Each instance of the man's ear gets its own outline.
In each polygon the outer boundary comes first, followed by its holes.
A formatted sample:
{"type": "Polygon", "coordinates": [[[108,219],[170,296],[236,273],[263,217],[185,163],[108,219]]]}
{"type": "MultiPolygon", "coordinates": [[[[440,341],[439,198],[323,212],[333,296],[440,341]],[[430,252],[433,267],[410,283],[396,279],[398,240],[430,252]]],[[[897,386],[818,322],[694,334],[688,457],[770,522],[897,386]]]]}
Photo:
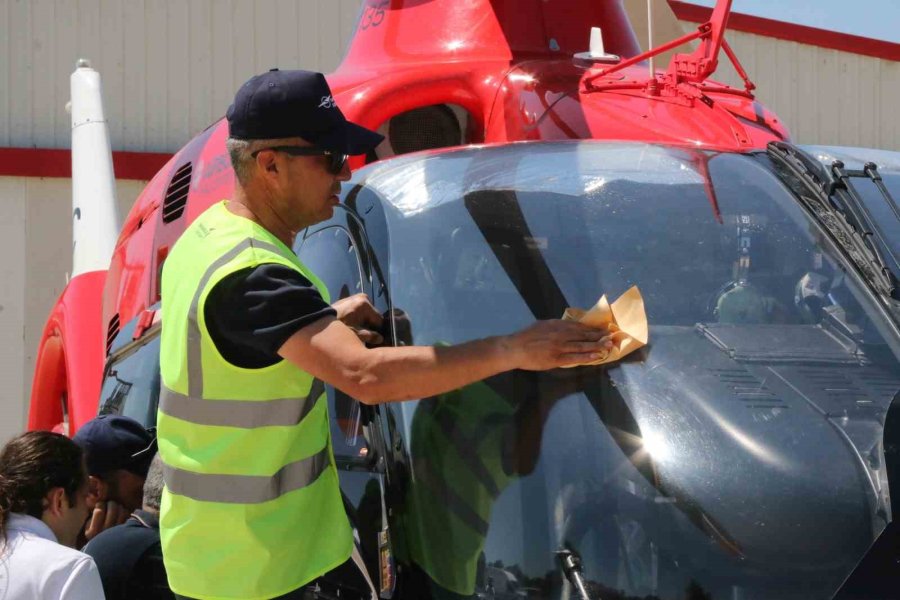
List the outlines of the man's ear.
{"type": "Polygon", "coordinates": [[[276,153],[272,151],[263,151],[256,156],[257,165],[263,174],[278,174],[278,167],[276,157],[276,153]]]}
{"type": "Polygon", "coordinates": [[[64,490],[62,487],[55,487],[48,491],[45,500],[44,513],[57,517],[61,515],[64,508],[68,506],[68,500],[64,490]]]}
{"type": "Polygon", "coordinates": [[[109,487],[108,483],[98,477],[92,475],[88,477],[88,490],[87,501],[88,507],[92,509],[99,502],[105,501],[108,499],[109,487]]]}

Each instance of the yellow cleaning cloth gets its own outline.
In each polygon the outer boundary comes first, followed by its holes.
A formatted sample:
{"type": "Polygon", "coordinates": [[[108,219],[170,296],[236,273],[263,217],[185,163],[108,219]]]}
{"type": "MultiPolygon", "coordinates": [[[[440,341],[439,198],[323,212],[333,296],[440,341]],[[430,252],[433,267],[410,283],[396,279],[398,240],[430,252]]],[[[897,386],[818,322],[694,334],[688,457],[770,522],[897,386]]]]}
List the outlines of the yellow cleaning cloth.
{"type": "Polygon", "coordinates": [[[564,320],[577,321],[589,326],[607,329],[610,333],[613,344],[611,348],[601,351],[601,358],[582,365],[596,365],[614,362],[644,346],[648,340],[648,325],[642,296],[637,286],[633,286],[619,297],[616,301],[610,304],[604,294],[594,307],[586,311],[579,308],[567,308],[562,318],[564,320]]]}

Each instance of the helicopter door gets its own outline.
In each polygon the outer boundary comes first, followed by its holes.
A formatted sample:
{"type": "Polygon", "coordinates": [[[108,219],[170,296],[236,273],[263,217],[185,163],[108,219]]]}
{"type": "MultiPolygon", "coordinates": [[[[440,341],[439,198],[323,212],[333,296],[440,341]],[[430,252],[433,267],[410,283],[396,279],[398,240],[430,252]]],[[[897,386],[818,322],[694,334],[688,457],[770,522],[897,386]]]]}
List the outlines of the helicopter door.
{"type": "MultiPolygon", "coordinates": [[[[326,385],[333,453],[338,470],[340,485],[351,522],[358,531],[362,554],[372,580],[377,583],[379,579],[379,538],[384,528],[383,521],[382,476],[376,451],[375,429],[369,426],[373,410],[332,386],[326,385]]],[[[332,302],[357,293],[366,293],[372,298],[371,287],[363,269],[359,245],[347,228],[333,223],[345,214],[336,212],[335,218],[320,228],[307,232],[297,253],[300,260],[320,278],[328,291],[332,302]]],[[[334,582],[339,588],[346,582],[334,582]]],[[[353,588],[352,593],[360,592],[353,588]]]]}

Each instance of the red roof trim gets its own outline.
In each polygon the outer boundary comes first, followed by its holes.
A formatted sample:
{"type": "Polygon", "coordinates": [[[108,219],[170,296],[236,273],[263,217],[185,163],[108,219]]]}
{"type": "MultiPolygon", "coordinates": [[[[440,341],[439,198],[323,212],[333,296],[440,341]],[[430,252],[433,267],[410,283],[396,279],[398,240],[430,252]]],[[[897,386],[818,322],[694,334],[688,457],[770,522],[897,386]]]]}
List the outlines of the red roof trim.
{"type": "MultiPolygon", "coordinates": [[[[739,31],[831,49],[889,60],[900,61],[900,44],[795,24],[739,13],[731,13],[727,28],[739,31]]],[[[708,21],[713,9],[678,0],[669,0],[669,4],[678,19],[691,22],[700,23],[708,21]]]]}
{"type": "MultiPolygon", "coordinates": [[[[66,149],[23,148],[0,148],[0,176],[39,177],[71,178],[71,151],[66,149]]],[[[164,153],[130,152],[113,152],[113,167],[117,179],[150,180],[173,155],[164,153]]]]}

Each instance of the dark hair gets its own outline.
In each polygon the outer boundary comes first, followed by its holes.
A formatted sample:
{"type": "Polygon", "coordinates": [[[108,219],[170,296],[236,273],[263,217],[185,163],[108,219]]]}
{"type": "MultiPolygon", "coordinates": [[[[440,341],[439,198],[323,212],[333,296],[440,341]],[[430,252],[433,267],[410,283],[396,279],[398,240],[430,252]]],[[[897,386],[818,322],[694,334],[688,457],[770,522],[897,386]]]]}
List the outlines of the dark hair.
{"type": "Polygon", "coordinates": [[[74,506],[75,494],[87,479],[82,450],[70,439],[63,435],[46,431],[35,431],[22,434],[9,441],[0,452],[0,541],[6,541],[6,526],[11,512],[26,514],[36,518],[41,518],[45,509],[44,501],[49,491],[60,486],[64,490],[70,506],[74,506]]]}

